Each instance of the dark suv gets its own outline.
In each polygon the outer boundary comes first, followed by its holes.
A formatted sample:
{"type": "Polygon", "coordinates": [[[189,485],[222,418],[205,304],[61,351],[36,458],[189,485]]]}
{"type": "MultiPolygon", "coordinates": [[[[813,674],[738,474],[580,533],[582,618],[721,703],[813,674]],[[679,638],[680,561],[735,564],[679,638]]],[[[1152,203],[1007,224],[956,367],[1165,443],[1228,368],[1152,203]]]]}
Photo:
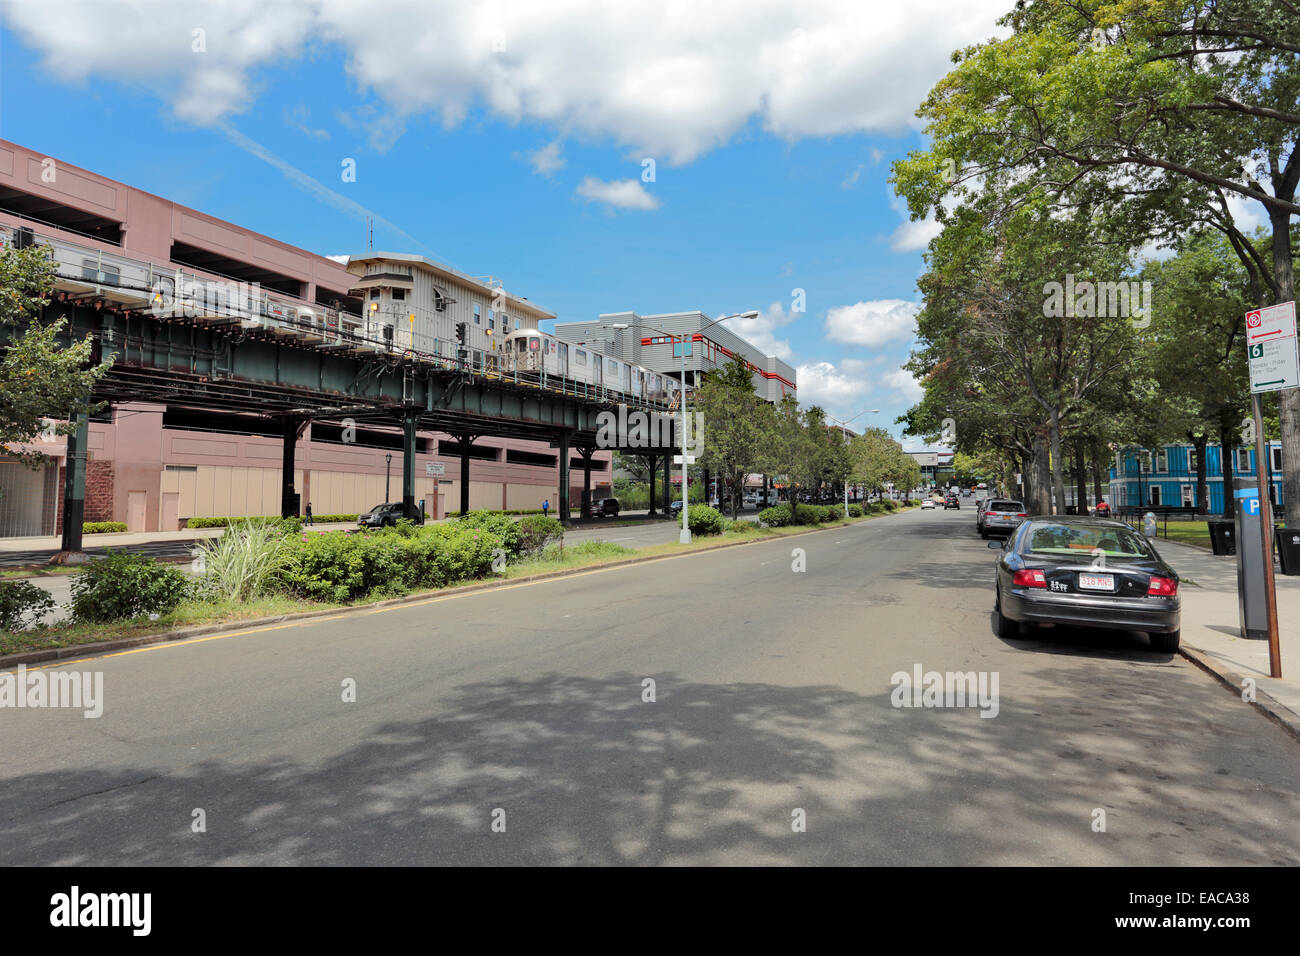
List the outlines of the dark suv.
{"type": "Polygon", "coordinates": [[[948,493],[945,498],[944,503],[944,509],[947,510],[951,508],[955,508],[959,510],[961,506],[959,497],[954,493],[948,493]]]}
{"type": "Polygon", "coordinates": [[[368,512],[360,516],[359,521],[360,526],[364,528],[380,528],[388,526],[394,526],[398,520],[404,517],[404,506],[402,502],[377,505],[368,512]]]}
{"type": "Polygon", "coordinates": [[[606,498],[602,499],[597,499],[593,502],[592,511],[593,515],[597,517],[617,517],[620,512],[620,504],[616,498],[606,498]]]}

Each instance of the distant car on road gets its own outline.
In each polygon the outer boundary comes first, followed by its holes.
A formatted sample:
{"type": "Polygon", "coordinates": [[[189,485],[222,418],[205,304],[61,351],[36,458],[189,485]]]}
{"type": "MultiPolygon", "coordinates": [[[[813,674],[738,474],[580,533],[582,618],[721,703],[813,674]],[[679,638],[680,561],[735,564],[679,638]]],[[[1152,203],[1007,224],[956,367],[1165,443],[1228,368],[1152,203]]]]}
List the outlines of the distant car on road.
{"type": "Polygon", "coordinates": [[[982,518],[980,533],[983,538],[987,538],[992,534],[1010,534],[1027,515],[1023,502],[1007,499],[989,499],[988,503],[981,514],[982,518]]]}
{"type": "Polygon", "coordinates": [[[936,510],[936,502],[931,498],[926,498],[922,500],[921,507],[924,510],[936,510]]]}
{"type": "Polygon", "coordinates": [[[959,497],[954,493],[949,493],[944,500],[944,510],[948,510],[950,508],[954,508],[960,510],[961,505],[959,497]]]}
{"type": "Polygon", "coordinates": [[[619,501],[615,498],[604,498],[593,501],[592,510],[593,515],[599,517],[618,517],[621,507],[619,501]]]}
{"type": "Polygon", "coordinates": [[[1180,642],[1180,603],[1177,572],[1162,560],[1148,539],[1119,521],[1078,516],[1050,516],[1023,521],[1002,545],[990,541],[989,548],[1002,548],[995,572],[995,627],[1000,638],[1009,639],[1018,636],[1021,624],[1065,625],[1138,630],[1148,633],[1153,649],[1176,652],[1180,642]]]}
{"type": "Polygon", "coordinates": [[[675,514],[680,512],[682,508],[682,501],[679,499],[670,502],[670,511],[675,514]]]}
{"type": "Polygon", "coordinates": [[[359,517],[359,525],[364,528],[380,528],[388,526],[395,526],[396,522],[404,517],[404,503],[397,503],[386,503],[378,505],[359,517]]]}

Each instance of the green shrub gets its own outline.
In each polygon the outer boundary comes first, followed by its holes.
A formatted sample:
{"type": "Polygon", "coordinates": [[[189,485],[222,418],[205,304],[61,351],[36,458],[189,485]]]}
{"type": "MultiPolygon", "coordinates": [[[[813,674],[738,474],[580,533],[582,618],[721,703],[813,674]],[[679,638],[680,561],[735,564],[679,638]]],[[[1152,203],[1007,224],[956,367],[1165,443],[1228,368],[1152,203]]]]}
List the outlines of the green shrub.
{"type": "Polygon", "coordinates": [[[762,528],[758,522],[739,519],[724,519],[723,528],[723,533],[750,534],[756,534],[761,533],[762,528]]]}
{"type": "Polygon", "coordinates": [[[115,533],[127,531],[127,524],[123,522],[103,521],[105,522],[83,522],[82,534],[115,533]]]}
{"type": "Polygon", "coordinates": [[[788,505],[779,505],[769,507],[761,511],[758,517],[760,522],[769,527],[779,527],[788,526],[790,519],[790,509],[788,505]]]}
{"type": "Polygon", "coordinates": [[[185,573],[176,566],[164,564],[137,554],[111,549],[106,557],[92,561],[73,577],[71,584],[71,608],[77,621],[102,622],[131,618],[147,614],[165,614],[172,610],[189,595],[191,584],[185,573]]]}
{"type": "Polygon", "coordinates": [[[864,514],[862,505],[857,504],[850,504],[848,507],[848,513],[851,518],[856,518],[863,517],[864,514]]]}
{"type": "Polygon", "coordinates": [[[55,608],[55,603],[49,592],[30,582],[21,580],[12,582],[0,582],[0,631],[17,632],[39,623],[44,616],[55,608]]]}
{"type": "Polygon", "coordinates": [[[562,542],[565,529],[558,519],[537,514],[525,516],[518,521],[516,525],[521,536],[520,555],[530,555],[542,552],[550,545],[562,542]]]}
{"type": "MultiPolygon", "coordinates": [[[[297,533],[301,528],[303,519],[296,516],[288,518],[273,515],[269,516],[203,517],[187,518],[186,529],[229,528],[247,525],[278,525],[287,533],[297,533]]],[[[350,516],[314,516],[313,521],[355,520],[356,515],[350,516]]]]}
{"type": "Polygon", "coordinates": [[[722,529],[722,515],[715,509],[706,505],[692,505],[689,511],[689,527],[692,534],[707,535],[721,534],[722,529]]]}
{"type": "Polygon", "coordinates": [[[274,591],[274,575],[280,553],[286,541],[282,523],[276,518],[262,523],[241,523],[231,527],[219,538],[202,542],[195,553],[195,568],[202,574],[196,586],[197,594],[208,599],[245,601],[274,591]]]}
{"type": "Polygon", "coordinates": [[[416,588],[433,588],[487,575],[492,570],[493,552],[505,547],[501,537],[469,523],[454,523],[408,529],[387,529],[377,532],[330,532],[287,538],[272,578],[276,586],[290,594],[311,599],[347,603],[374,595],[400,595],[416,588]]]}
{"type": "Polygon", "coordinates": [[[498,536],[501,540],[509,558],[516,558],[520,555],[523,542],[523,533],[515,520],[501,511],[473,510],[460,516],[457,520],[458,526],[466,528],[474,528],[498,536]]]}

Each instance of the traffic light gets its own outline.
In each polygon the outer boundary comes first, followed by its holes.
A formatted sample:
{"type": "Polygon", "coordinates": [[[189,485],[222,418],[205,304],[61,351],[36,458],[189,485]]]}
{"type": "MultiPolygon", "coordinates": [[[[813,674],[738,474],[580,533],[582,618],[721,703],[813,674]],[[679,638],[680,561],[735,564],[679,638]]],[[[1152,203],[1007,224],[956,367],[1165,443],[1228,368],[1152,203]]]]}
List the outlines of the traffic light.
{"type": "Polygon", "coordinates": [[[467,323],[462,321],[456,324],[456,334],[458,343],[462,345],[466,344],[467,323]]]}

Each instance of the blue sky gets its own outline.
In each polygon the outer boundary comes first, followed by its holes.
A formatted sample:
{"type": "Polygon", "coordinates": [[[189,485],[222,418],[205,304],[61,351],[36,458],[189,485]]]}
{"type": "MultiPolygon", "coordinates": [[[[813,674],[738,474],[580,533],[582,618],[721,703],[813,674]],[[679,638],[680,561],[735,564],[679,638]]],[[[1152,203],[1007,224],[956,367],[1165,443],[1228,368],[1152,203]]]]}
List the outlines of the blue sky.
{"type": "Polygon", "coordinates": [[[801,397],[842,418],[879,407],[853,423],[888,425],[920,395],[900,366],[908,352],[927,225],[910,224],[887,184],[890,162],[923,143],[912,115],[955,47],[987,38],[1006,3],[979,2],[953,17],[950,4],[811,3],[795,15],[783,4],[722,2],[709,10],[675,2],[622,17],[580,0],[550,4],[546,14],[510,0],[436,10],[400,1],[366,6],[334,0],[286,0],[273,6],[236,0],[162,5],[147,0],[24,4],[0,0],[0,136],[324,255],[363,251],[365,210],[376,215],[375,248],[424,253],[472,275],[491,275],[569,321],[612,311],[762,311],[760,320],[732,325],[797,368],[801,397]],[[356,182],[341,177],[347,159],[356,160],[356,182]],[[794,311],[795,289],[805,290],[806,312],[794,311]],[[646,158],[654,160],[654,181],[643,179],[646,158]]]}

